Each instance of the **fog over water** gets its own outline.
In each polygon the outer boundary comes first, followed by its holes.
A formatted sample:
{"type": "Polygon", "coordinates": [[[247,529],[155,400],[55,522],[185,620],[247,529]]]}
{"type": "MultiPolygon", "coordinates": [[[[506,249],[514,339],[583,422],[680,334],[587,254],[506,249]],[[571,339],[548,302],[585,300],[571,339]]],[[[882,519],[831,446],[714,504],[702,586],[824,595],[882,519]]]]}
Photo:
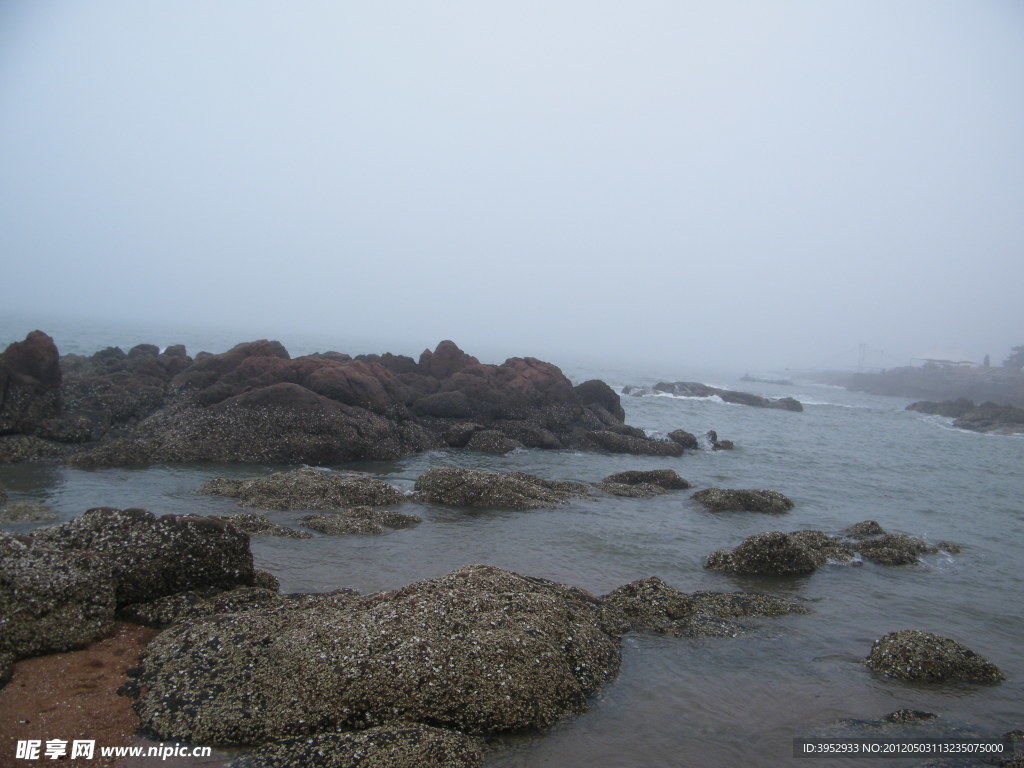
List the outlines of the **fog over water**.
{"type": "Polygon", "coordinates": [[[581,356],[768,369],[853,365],[863,342],[869,365],[887,367],[936,352],[999,362],[1024,336],[1020,291],[1024,278],[1024,4],[1011,0],[697,2],[308,2],[10,2],[0,3],[0,313],[41,319],[53,314],[101,318],[123,326],[174,324],[239,328],[239,339],[309,330],[365,343],[348,351],[417,351],[446,337],[481,355],[581,356]]]}

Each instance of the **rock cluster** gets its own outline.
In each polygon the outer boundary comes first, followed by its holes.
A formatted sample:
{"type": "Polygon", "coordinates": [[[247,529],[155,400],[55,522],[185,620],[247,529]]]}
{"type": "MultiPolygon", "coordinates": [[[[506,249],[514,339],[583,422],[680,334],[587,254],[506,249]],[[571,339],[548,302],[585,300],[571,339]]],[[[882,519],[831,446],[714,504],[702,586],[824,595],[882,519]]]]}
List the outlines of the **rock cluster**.
{"type": "Polygon", "coordinates": [[[320,510],[336,509],[352,505],[383,506],[399,504],[405,501],[405,496],[394,487],[380,480],[364,475],[326,471],[308,467],[251,479],[217,478],[200,487],[199,493],[240,498],[239,506],[279,510],[303,509],[320,510]]]}
{"type": "Polygon", "coordinates": [[[954,418],[953,425],[959,428],[982,432],[1004,434],[1014,434],[1024,432],[1024,408],[1011,405],[1001,405],[991,402],[986,402],[976,406],[973,401],[963,398],[955,400],[938,402],[924,401],[915,402],[907,406],[908,410],[954,418]]]}
{"type": "Polygon", "coordinates": [[[704,563],[706,568],[743,574],[788,575],[809,573],[829,562],[850,562],[860,555],[865,559],[886,565],[905,565],[919,563],[921,554],[943,551],[954,554],[960,551],[959,546],[950,542],[929,545],[924,540],[902,534],[888,534],[877,522],[869,520],[856,524],[833,536],[817,530],[802,530],[789,533],[774,531],[756,534],[747,538],[733,550],[718,550],[710,554],[704,563]]]}
{"type": "Polygon", "coordinates": [[[626,426],[618,395],[601,381],[589,381],[574,387],[556,366],[533,358],[511,358],[500,365],[483,364],[448,340],[414,358],[388,354],[351,356],[334,352],[292,358],[280,343],[266,340],[244,343],[218,355],[201,353],[193,360],[180,345],[161,351],[153,345],[137,345],[127,353],[112,347],[87,358],[70,355],[61,359],[51,337],[38,331],[9,347],[0,358],[0,462],[55,456],[83,466],[135,465],[162,462],[247,462],[325,465],[365,459],[392,459],[422,450],[451,446],[504,454],[515,448],[577,448],[658,455],[680,455],[679,443],[649,439],[641,430],[626,426]]]}
{"type": "Polygon", "coordinates": [[[939,682],[950,680],[985,683],[995,683],[1004,680],[1005,676],[996,666],[965,646],[951,639],[937,635],[913,630],[902,630],[890,633],[875,641],[866,662],[869,667],[888,676],[915,681],[939,682]]]}
{"type": "Polygon", "coordinates": [[[432,503],[460,507],[525,510],[553,507],[575,497],[588,495],[587,489],[579,483],[551,481],[521,472],[503,473],[453,467],[435,467],[428,470],[417,479],[415,489],[418,499],[432,503]]]}

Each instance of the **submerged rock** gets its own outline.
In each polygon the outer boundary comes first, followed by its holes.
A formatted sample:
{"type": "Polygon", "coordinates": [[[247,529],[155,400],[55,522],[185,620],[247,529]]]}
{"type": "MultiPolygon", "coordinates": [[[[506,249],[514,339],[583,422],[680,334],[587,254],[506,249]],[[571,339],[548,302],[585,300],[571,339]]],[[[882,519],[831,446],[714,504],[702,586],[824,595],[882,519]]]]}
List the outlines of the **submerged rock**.
{"type": "Polygon", "coordinates": [[[792,501],[781,493],[771,490],[732,489],[707,488],[692,495],[693,499],[712,511],[748,511],[774,513],[781,513],[792,509],[794,505],[792,501]]]}
{"type": "Polygon", "coordinates": [[[319,532],[330,535],[367,534],[381,534],[390,530],[408,528],[423,521],[418,516],[406,515],[391,511],[374,509],[370,507],[355,507],[341,512],[307,516],[302,519],[303,524],[319,532]]]}
{"type": "Polygon", "coordinates": [[[552,507],[573,497],[586,495],[580,484],[551,481],[520,472],[514,473],[502,473],[452,467],[436,467],[428,470],[419,477],[414,487],[420,499],[433,503],[462,507],[527,510],[552,507]]]}
{"type": "Polygon", "coordinates": [[[705,562],[705,567],[712,570],[720,570],[741,574],[764,575],[796,575],[810,573],[825,563],[825,559],[794,536],[780,531],[770,531],[749,536],[733,550],[718,550],[710,554],[705,562]]]}
{"type": "Polygon", "coordinates": [[[223,589],[251,585],[253,580],[253,561],[248,536],[218,518],[168,515],[158,518],[146,510],[130,509],[96,508],[71,521],[33,531],[34,542],[68,551],[87,550],[104,555],[119,605],[148,601],[173,593],[210,586],[223,589]]]}
{"type": "Polygon", "coordinates": [[[843,529],[842,533],[851,536],[859,537],[870,536],[884,535],[886,532],[879,523],[873,520],[865,520],[843,529]]]}
{"type": "Polygon", "coordinates": [[[909,709],[902,709],[889,713],[881,718],[882,723],[901,724],[926,721],[934,719],[938,716],[925,711],[909,709]]]}
{"type": "Polygon", "coordinates": [[[638,470],[626,471],[607,476],[603,479],[602,483],[611,483],[632,485],[643,484],[651,484],[666,489],[686,489],[692,485],[671,469],[657,469],[644,471],[638,470]]]}
{"type": "Polygon", "coordinates": [[[901,534],[885,534],[880,536],[862,539],[853,544],[854,549],[867,559],[886,565],[907,565],[919,562],[919,555],[923,553],[935,553],[938,549],[928,545],[921,539],[901,534]]]}
{"type": "Polygon", "coordinates": [[[48,507],[40,502],[24,501],[11,503],[0,509],[0,522],[51,522],[57,519],[57,515],[48,507]]]}
{"type": "Polygon", "coordinates": [[[108,561],[95,553],[66,550],[24,537],[0,533],[0,654],[15,659],[76,648],[101,637],[113,627],[116,596],[108,561]]]}
{"type": "Polygon", "coordinates": [[[315,766],[319,768],[478,768],[482,763],[482,749],[479,741],[459,732],[415,723],[398,723],[354,732],[318,734],[314,736],[286,739],[262,747],[254,753],[234,760],[227,768],[294,768],[298,766],[315,766]]]}
{"type": "Polygon", "coordinates": [[[235,515],[221,518],[247,534],[251,536],[273,536],[302,539],[311,538],[311,534],[281,525],[272,521],[268,516],[258,513],[240,513],[235,515]]]}
{"type": "Polygon", "coordinates": [[[694,434],[682,429],[678,429],[666,434],[669,439],[685,448],[696,450],[700,448],[698,440],[694,434]]]}
{"type": "Polygon", "coordinates": [[[902,630],[890,633],[875,641],[867,658],[867,666],[888,676],[914,681],[938,682],[951,680],[987,683],[995,683],[1004,680],[1005,676],[996,666],[965,646],[953,640],[938,635],[912,630],[902,630]]]}
{"type": "Polygon", "coordinates": [[[405,502],[405,496],[394,487],[380,480],[368,476],[338,473],[306,467],[272,474],[266,477],[246,479],[218,478],[203,485],[198,492],[210,495],[219,495],[240,498],[240,506],[280,510],[303,509],[336,509],[352,505],[387,506],[405,502]]]}
{"type": "Polygon", "coordinates": [[[598,600],[582,590],[477,564],[397,590],[339,602],[313,596],[305,604],[281,609],[223,615],[172,627],[153,640],[143,658],[136,709],[143,727],[163,739],[216,744],[249,744],[331,730],[368,727],[404,721],[426,722],[475,734],[548,727],[563,716],[584,710],[588,696],[617,672],[620,661],[619,641],[598,600]]]}
{"type": "Polygon", "coordinates": [[[648,631],[680,637],[732,637],[748,629],[730,619],[752,616],[776,616],[792,613],[809,613],[808,609],[795,603],[761,593],[721,593],[700,591],[688,594],[678,591],[656,576],[622,585],[602,598],[608,610],[621,615],[624,626],[633,631],[648,631]]]}
{"type": "Polygon", "coordinates": [[[642,436],[607,430],[599,430],[586,433],[584,437],[584,446],[592,449],[606,451],[610,453],[624,453],[640,455],[671,456],[682,456],[684,447],[677,442],[656,440],[642,436]]]}

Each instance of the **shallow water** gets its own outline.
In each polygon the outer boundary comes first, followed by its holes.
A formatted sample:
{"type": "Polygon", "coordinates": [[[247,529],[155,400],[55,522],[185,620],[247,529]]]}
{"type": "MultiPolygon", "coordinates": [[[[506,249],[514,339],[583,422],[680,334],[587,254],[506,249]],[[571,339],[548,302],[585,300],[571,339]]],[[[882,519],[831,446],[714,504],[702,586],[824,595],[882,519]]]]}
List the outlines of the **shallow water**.
{"type": "MultiPolygon", "coordinates": [[[[939,713],[942,723],[997,734],[1024,727],[1024,662],[1018,648],[1024,625],[1020,602],[1024,581],[1020,550],[1024,535],[1024,438],[982,435],[953,429],[948,420],[903,411],[908,400],[877,397],[799,381],[793,387],[741,381],[721,375],[707,382],[772,396],[792,395],[806,404],[804,413],[759,409],[702,399],[623,396],[628,422],[654,432],[718,430],[719,437],[736,441],[735,451],[690,452],[678,459],[531,450],[500,457],[440,450],[394,462],[347,465],[375,473],[406,491],[429,466],[451,464],[503,471],[522,470],[549,478],[594,481],[624,469],[674,468],[696,487],[772,488],[787,494],[797,506],[785,515],[705,512],[683,490],[650,499],[599,498],[574,501],[558,509],[525,512],[456,510],[408,502],[401,510],[424,517],[422,525],[380,536],[252,539],[257,565],[278,575],[284,591],[320,591],[350,586],[363,592],[393,588],[477,561],[565,582],[602,594],[633,579],[656,575],[682,590],[761,590],[809,601],[815,613],[751,621],[759,630],[738,638],[691,640],[632,634],[624,638],[624,666],[616,679],[603,688],[588,711],[545,732],[497,739],[488,755],[488,766],[687,766],[828,764],[829,760],[793,761],[792,738],[815,734],[841,718],[871,719],[903,707],[939,713]],[[758,531],[815,528],[833,532],[864,519],[875,519],[890,531],[963,544],[963,554],[928,556],[922,566],[830,565],[807,577],[782,579],[738,577],[702,569],[704,556],[758,531]],[[904,627],[934,632],[960,640],[1001,667],[1009,679],[998,686],[919,686],[887,680],[870,673],[861,663],[876,637],[904,627]]],[[[216,475],[261,475],[282,467],[247,465],[88,470],[40,465],[0,466],[0,479],[14,500],[41,500],[67,520],[94,506],[145,507],[156,513],[231,514],[235,500],[197,495],[195,489],[216,475]]],[[[599,376],[614,385],[649,383],[637,372],[578,367],[565,370],[576,381],[599,376]]],[[[269,512],[276,521],[295,525],[304,512],[269,512]]],[[[876,760],[841,759],[837,766],[878,765],[876,760]]],[[[697,378],[668,369],[662,379],[697,378]]]]}

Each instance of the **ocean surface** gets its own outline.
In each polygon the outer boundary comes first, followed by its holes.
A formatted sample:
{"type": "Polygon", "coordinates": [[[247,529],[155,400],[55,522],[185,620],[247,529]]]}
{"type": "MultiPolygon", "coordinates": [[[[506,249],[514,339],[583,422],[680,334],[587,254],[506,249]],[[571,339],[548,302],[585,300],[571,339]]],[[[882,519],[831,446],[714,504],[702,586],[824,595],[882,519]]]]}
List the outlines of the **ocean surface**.
{"type": "MultiPolygon", "coordinates": [[[[805,405],[802,413],[753,408],[710,399],[622,396],[628,422],[656,435],[680,428],[699,434],[711,429],[737,445],[734,451],[691,451],[679,459],[533,450],[499,456],[437,450],[398,461],[344,465],[373,473],[407,492],[429,466],[454,465],[501,471],[521,470],[549,478],[595,482],[618,470],[672,467],[695,487],[649,499],[594,498],[539,512],[467,511],[408,502],[401,510],[422,516],[423,524],[384,535],[251,540],[257,565],[277,575],[285,592],[354,588],[363,592],[395,588],[472,563],[485,563],[579,586],[599,595],[639,578],[657,575],[680,590],[763,591],[807,602],[813,614],[743,620],[756,630],[736,638],[685,639],[639,634],[625,636],[622,672],[593,699],[589,710],[548,730],[493,740],[485,764],[491,768],[673,766],[880,765],[876,759],[793,759],[793,738],[835,734],[874,735],[834,725],[844,719],[871,720],[905,707],[939,714],[933,733],[959,730],[991,737],[1024,726],[1024,610],[1024,436],[992,436],[956,430],[947,419],[904,411],[908,399],[872,396],[796,379],[792,386],[740,381],[735,374],[709,372],[675,359],[641,370],[621,367],[614,360],[580,363],[554,359],[574,382],[600,377],[615,388],[684,379],[771,396],[793,396],[805,405]],[[887,531],[959,543],[963,553],[930,555],[917,566],[829,565],[799,579],[739,577],[703,569],[705,556],[759,531],[813,528],[832,533],[864,519],[877,520],[887,531]],[[964,643],[1002,668],[1008,679],[1000,685],[919,685],[884,679],[862,665],[875,638],[905,628],[937,633],[964,643]],[[689,499],[692,491],[706,487],[775,489],[794,499],[795,508],[785,515],[708,512],[689,499]]],[[[0,467],[0,479],[14,500],[44,501],[64,520],[95,506],[144,507],[156,513],[230,514],[239,510],[232,499],[198,495],[195,490],[212,477],[263,475],[286,467],[258,465],[201,465],[95,470],[27,464],[0,467]]],[[[186,343],[189,353],[222,351],[247,338],[189,330],[166,333],[60,322],[39,326],[55,337],[62,352],[90,353],[109,345],[186,343]]],[[[387,351],[302,336],[282,339],[293,355],[332,348],[351,353],[387,351]]],[[[8,319],[0,323],[0,345],[22,338],[29,328],[8,319]]],[[[304,512],[268,512],[278,522],[295,525],[304,512]]],[[[180,765],[220,765],[222,756],[180,765]]],[[[885,760],[886,765],[919,765],[919,760],[885,760]]]]}

